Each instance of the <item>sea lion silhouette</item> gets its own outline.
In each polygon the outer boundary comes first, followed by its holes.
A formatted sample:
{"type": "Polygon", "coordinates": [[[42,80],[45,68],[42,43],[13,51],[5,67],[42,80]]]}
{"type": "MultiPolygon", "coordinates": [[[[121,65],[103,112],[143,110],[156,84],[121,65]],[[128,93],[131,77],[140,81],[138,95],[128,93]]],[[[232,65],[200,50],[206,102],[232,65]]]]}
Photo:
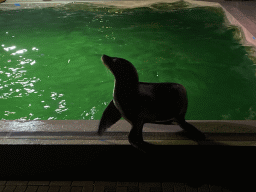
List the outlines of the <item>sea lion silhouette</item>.
{"type": "Polygon", "coordinates": [[[175,121],[179,124],[181,128],[188,132],[192,139],[198,141],[205,139],[205,135],[192,125],[185,121],[185,116],[187,109],[188,103],[186,90],[183,85],[175,83],[153,83],[139,82],[138,74],[133,64],[126,60],[121,58],[111,57],[103,54],[102,59],[103,64],[112,72],[115,77],[115,84],[113,94],[113,99],[104,111],[99,125],[98,134],[102,135],[105,130],[117,122],[122,117],[132,125],[132,128],[129,134],[128,138],[131,145],[145,152],[150,149],[151,144],[143,141],[142,132],[143,126],[145,123],[166,124],[171,124],[175,121]]]}

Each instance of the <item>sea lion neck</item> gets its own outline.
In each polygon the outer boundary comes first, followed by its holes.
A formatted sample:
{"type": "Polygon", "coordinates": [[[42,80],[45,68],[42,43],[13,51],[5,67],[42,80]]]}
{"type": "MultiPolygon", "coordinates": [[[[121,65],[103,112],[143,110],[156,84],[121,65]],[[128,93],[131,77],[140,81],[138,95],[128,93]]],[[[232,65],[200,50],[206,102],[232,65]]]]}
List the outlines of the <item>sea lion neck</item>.
{"type": "Polygon", "coordinates": [[[115,76],[115,93],[117,89],[119,93],[120,92],[123,92],[121,93],[129,94],[129,95],[134,93],[138,91],[139,83],[139,81],[137,73],[135,74],[128,73],[121,76],[115,76]]]}
{"type": "Polygon", "coordinates": [[[139,80],[138,76],[137,71],[132,71],[134,70],[129,71],[127,70],[116,74],[114,74],[115,78],[115,86],[124,87],[130,87],[131,89],[136,88],[137,88],[138,84],[139,84],[139,80]]]}

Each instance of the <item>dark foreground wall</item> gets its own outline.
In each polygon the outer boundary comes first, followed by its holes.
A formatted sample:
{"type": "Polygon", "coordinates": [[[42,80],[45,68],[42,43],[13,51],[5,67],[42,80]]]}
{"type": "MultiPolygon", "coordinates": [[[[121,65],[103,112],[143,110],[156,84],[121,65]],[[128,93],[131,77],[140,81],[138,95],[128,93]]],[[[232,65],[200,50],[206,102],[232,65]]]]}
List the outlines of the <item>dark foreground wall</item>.
{"type": "Polygon", "coordinates": [[[163,181],[185,182],[194,185],[199,185],[204,183],[233,186],[239,186],[249,185],[254,177],[253,176],[255,169],[255,150],[251,147],[210,146],[157,146],[154,154],[145,155],[137,150],[130,146],[84,145],[0,145],[0,174],[2,180],[84,180],[123,181],[163,181]]]}

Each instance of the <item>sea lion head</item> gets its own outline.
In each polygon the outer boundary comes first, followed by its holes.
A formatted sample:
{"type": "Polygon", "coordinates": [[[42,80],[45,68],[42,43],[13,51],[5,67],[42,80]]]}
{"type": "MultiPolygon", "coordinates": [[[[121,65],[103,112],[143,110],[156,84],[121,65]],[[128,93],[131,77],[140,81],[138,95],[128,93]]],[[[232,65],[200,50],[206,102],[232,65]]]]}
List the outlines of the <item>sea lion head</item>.
{"type": "Polygon", "coordinates": [[[109,69],[116,78],[116,79],[120,78],[124,79],[125,78],[134,78],[138,79],[138,76],[136,68],[133,65],[133,64],[126,60],[121,58],[114,57],[110,57],[106,55],[103,55],[101,59],[102,59],[103,64],[109,69]]]}

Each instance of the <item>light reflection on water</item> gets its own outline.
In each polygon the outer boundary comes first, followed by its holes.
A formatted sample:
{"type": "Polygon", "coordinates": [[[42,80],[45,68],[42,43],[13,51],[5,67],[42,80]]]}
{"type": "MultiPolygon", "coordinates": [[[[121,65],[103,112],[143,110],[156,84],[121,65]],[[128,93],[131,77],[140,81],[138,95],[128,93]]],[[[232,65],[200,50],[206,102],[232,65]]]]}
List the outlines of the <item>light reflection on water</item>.
{"type": "Polygon", "coordinates": [[[29,50],[25,49],[15,50],[17,47],[15,46],[5,47],[5,45],[2,45],[4,51],[9,52],[11,53],[5,55],[10,55],[8,59],[8,65],[3,67],[2,71],[0,73],[5,74],[7,78],[3,77],[2,77],[1,81],[3,82],[4,86],[1,86],[0,88],[3,93],[3,94],[0,98],[5,99],[6,99],[11,96],[14,97],[22,97],[23,94],[27,95],[31,93],[37,93],[37,91],[33,88],[35,83],[39,81],[40,81],[40,79],[36,77],[30,77],[29,79],[25,77],[23,77],[26,73],[27,71],[25,65],[28,64],[33,65],[37,62],[35,60],[26,58],[21,55],[25,53],[29,50]],[[19,58],[16,57],[17,53],[19,56],[19,58]]]}
{"type": "MultiPolygon", "coordinates": [[[[30,49],[25,48],[19,49],[14,45],[8,47],[4,44],[2,44],[3,51],[8,52],[7,54],[4,54],[4,56],[7,56],[7,65],[0,68],[0,73],[6,76],[1,76],[0,83],[0,90],[1,92],[0,99],[6,99],[14,97],[18,98],[19,97],[29,96],[31,94],[36,94],[35,97],[42,97],[44,90],[39,90],[35,88],[36,83],[42,80],[38,77],[29,77],[26,75],[27,71],[31,69],[27,65],[33,66],[37,63],[35,59],[26,58],[26,54],[28,54],[31,52],[39,52],[39,47],[33,47],[30,49]]],[[[58,108],[55,110],[57,114],[67,110],[65,100],[60,100],[58,108]]],[[[61,93],[52,92],[50,97],[55,100],[65,95],[61,93]]],[[[4,111],[5,116],[13,115],[17,112],[8,111],[4,111]]],[[[28,117],[22,117],[19,119],[31,119],[34,114],[33,113],[29,113],[28,117]]],[[[49,104],[45,104],[42,108],[47,109],[51,107],[49,104]]],[[[9,36],[9,31],[5,33],[9,36]]],[[[42,99],[41,103],[46,103],[42,99]]],[[[54,119],[54,117],[50,117],[49,119],[54,119]]],[[[30,103],[27,108],[31,107],[30,103]]],[[[42,118],[34,118],[35,120],[42,118]]],[[[43,56],[43,54],[40,55],[43,56]]]]}

